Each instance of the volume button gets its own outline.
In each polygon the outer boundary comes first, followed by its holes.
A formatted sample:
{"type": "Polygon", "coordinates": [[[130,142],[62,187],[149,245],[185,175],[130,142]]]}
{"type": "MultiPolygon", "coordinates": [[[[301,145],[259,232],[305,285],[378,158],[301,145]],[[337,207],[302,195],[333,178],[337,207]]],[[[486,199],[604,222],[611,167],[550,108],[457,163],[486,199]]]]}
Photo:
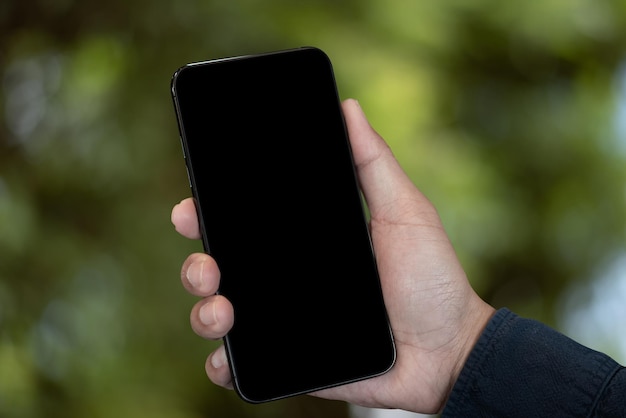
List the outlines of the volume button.
{"type": "Polygon", "coordinates": [[[180,140],[180,142],[182,153],[184,158],[186,158],[186,155],[184,146],[182,136],[179,136],[180,140]]]}
{"type": "Polygon", "coordinates": [[[189,169],[186,163],[185,165],[186,171],[189,184],[190,189],[193,189],[190,176],[189,169]]]}

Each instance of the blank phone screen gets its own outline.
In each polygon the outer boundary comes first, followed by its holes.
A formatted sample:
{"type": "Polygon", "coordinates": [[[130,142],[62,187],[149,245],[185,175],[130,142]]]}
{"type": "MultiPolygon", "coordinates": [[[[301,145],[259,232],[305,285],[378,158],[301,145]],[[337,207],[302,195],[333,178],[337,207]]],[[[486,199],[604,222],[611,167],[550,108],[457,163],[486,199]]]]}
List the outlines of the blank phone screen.
{"type": "Polygon", "coordinates": [[[395,350],[382,296],[378,273],[331,64],[327,56],[317,48],[299,48],[291,50],[190,64],[178,70],[172,80],[172,88],[189,176],[201,226],[204,248],[217,262],[221,272],[220,293],[232,302],[235,315],[233,328],[224,339],[236,390],[243,399],[255,403],[278,399],[376,376],[388,370],[394,362],[395,350]]]}

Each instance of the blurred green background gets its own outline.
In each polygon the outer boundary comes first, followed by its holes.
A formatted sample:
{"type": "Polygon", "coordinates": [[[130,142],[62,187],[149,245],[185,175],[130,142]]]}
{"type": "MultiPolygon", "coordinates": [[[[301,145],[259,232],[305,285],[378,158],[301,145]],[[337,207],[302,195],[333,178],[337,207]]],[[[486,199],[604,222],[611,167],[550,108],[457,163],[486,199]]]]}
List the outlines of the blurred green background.
{"type": "Polygon", "coordinates": [[[246,405],[231,392],[213,386],[204,375],[204,358],[217,343],[204,341],[192,333],[187,316],[196,299],[184,292],[177,277],[185,255],[202,247],[177,235],[169,221],[171,207],[189,193],[169,88],[171,73],[188,62],[309,45],[323,48],[333,61],[341,98],[357,97],[377,130],[386,138],[406,170],[437,207],[475,289],[489,302],[544,321],[626,363],[626,289],[626,4],[623,0],[470,1],[374,0],[319,1],[193,0],[174,2],[159,0],[3,0],[0,11],[0,417],[16,417],[290,417],[349,416],[348,405],[303,396],[260,406],[246,405]]]}

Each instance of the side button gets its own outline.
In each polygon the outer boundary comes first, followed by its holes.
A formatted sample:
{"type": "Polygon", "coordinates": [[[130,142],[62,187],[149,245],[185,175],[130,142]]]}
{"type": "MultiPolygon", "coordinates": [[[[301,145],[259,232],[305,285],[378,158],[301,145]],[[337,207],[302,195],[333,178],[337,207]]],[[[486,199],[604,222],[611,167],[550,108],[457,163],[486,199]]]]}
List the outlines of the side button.
{"type": "Polygon", "coordinates": [[[190,189],[193,189],[191,182],[188,166],[187,168],[187,165],[185,165],[187,176],[189,184],[190,189]]]}
{"type": "Polygon", "coordinates": [[[185,150],[184,148],[183,141],[182,137],[178,137],[180,138],[180,143],[182,151],[183,157],[186,158],[185,150]]]}

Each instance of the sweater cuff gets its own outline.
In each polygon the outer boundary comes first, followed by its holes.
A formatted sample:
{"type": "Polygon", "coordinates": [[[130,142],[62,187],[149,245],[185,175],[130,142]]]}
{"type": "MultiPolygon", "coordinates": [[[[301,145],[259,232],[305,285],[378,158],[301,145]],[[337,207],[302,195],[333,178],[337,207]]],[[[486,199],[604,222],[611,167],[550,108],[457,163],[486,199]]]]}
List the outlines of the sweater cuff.
{"type": "Polygon", "coordinates": [[[519,317],[504,307],[497,311],[487,325],[471,353],[455,384],[441,418],[465,416],[498,416],[517,417],[540,416],[589,416],[596,407],[607,384],[620,367],[616,362],[609,357],[579,344],[540,322],[519,317]]]}

